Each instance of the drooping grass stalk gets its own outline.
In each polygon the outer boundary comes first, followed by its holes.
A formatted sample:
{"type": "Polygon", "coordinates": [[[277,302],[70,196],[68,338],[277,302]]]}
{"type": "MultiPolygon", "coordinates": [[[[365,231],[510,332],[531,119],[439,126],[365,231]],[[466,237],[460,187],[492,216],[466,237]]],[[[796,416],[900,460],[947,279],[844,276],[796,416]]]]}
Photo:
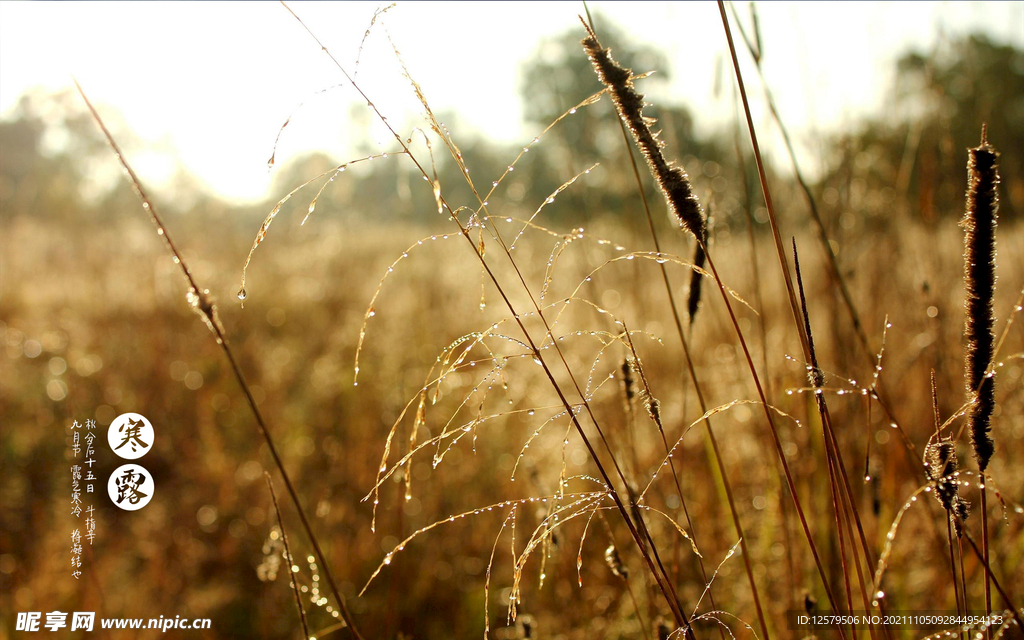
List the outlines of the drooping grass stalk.
{"type": "Polygon", "coordinates": [[[234,354],[218,315],[216,306],[207,289],[201,288],[173,241],[156,209],[137,176],[98,113],[76,80],[75,85],[91,114],[128,176],[133,189],[155,226],[157,234],[163,239],[175,262],[180,268],[188,284],[187,300],[190,306],[204,321],[213,334],[216,342],[226,356],[233,374],[244,394],[256,421],[258,429],[265,442],[300,517],[301,523],[308,537],[337,602],[342,617],[354,637],[362,640],[346,603],[339,590],[323,553],[299,499],[298,495],[284,466],[268,427],[234,354]]]}
{"type": "MultiPolygon", "coordinates": [[[[441,209],[448,212],[450,219],[458,226],[460,233],[469,243],[474,253],[522,332],[526,341],[564,407],[607,487],[608,492],[663,594],[678,626],[686,628],[686,638],[694,637],[688,618],[679,601],[674,588],[642,523],[633,521],[612,480],[566,396],[507,294],[470,234],[470,228],[459,219],[455,209],[449,205],[435,185],[435,196],[441,209]]],[[[429,176],[422,165],[411,152],[402,136],[398,133],[359,86],[305,23],[284,1],[280,2],[301,25],[360,95],[401,146],[419,172],[429,181],[429,176]]],[[[611,459],[620,480],[627,489],[629,485],[617,463],[611,448],[557,343],[553,340],[555,349],[578,393],[611,459]]],[[[498,240],[527,292],[550,337],[552,332],[534,297],[526,285],[524,277],[513,260],[507,246],[498,234],[498,240]]],[[[462,164],[461,154],[441,132],[442,136],[468,179],[468,172],[462,164]]]]}
{"type": "MultiPolygon", "coordinates": [[[[986,566],[989,559],[988,527],[985,471],[994,452],[994,442],[990,435],[992,414],[995,408],[994,371],[989,372],[994,352],[994,316],[993,305],[995,282],[995,236],[998,217],[998,152],[987,142],[987,131],[983,125],[980,145],[969,150],[967,204],[962,226],[965,230],[965,268],[966,306],[965,337],[967,344],[965,351],[965,377],[968,399],[972,402],[968,422],[974,455],[981,473],[982,547],[986,566]]],[[[985,577],[985,599],[986,615],[991,613],[991,582],[985,577]]]]}
{"type": "Polygon", "coordinates": [[[295,566],[292,553],[289,545],[272,480],[269,473],[265,472],[265,477],[271,496],[281,533],[286,558],[288,578],[294,594],[303,633],[303,640],[307,640],[311,637],[309,631],[306,614],[302,603],[302,599],[297,580],[293,568],[295,566]]]}

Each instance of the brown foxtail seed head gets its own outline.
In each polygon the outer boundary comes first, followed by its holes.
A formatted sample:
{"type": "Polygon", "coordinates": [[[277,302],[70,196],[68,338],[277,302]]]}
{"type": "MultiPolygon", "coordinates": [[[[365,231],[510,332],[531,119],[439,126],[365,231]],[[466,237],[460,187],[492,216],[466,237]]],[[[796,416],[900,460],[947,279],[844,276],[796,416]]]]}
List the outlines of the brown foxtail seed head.
{"type": "Polygon", "coordinates": [[[645,398],[645,406],[652,421],[660,426],[661,424],[660,402],[658,400],[647,395],[645,398]]]}
{"type": "Polygon", "coordinates": [[[969,150],[967,201],[965,215],[961,225],[965,231],[965,305],[966,309],[965,332],[965,380],[968,399],[975,399],[968,418],[968,423],[975,457],[981,471],[985,470],[994,451],[994,443],[990,435],[992,413],[995,407],[994,378],[988,371],[992,361],[994,350],[994,321],[993,302],[995,282],[995,236],[998,214],[998,152],[988,144],[986,132],[983,127],[981,145],[969,150]]]}
{"type": "Polygon", "coordinates": [[[665,158],[662,150],[663,144],[651,129],[654,120],[643,116],[642,111],[644,105],[643,96],[635,90],[632,80],[632,72],[618,64],[610,55],[610,50],[602,47],[595,34],[590,30],[590,35],[581,42],[589,57],[600,81],[607,86],[619,115],[629,128],[670,208],[682,225],[700,241],[704,241],[706,234],[706,221],[698,199],[693,191],[687,175],[682,169],[669,163],[665,158]]]}
{"type": "Polygon", "coordinates": [[[947,512],[957,529],[958,538],[961,533],[961,526],[958,520],[966,520],[970,513],[970,503],[959,496],[959,486],[956,481],[955,475],[959,469],[957,456],[954,443],[948,441],[929,443],[925,453],[925,459],[928,474],[932,481],[936,483],[936,498],[947,512]]]}
{"type": "Polygon", "coordinates": [[[627,403],[631,403],[636,396],[635,381],[633,377],[632,367],[628,358],[625,358],[622,363],[621,368],[624,392],[627,403]]]}

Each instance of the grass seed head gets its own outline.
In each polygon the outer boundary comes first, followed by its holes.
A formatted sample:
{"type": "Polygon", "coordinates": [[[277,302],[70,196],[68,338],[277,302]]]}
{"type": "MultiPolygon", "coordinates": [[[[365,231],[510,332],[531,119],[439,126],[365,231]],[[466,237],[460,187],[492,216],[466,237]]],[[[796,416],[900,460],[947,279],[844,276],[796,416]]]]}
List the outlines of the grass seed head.
{"type": "Polygon", "coordinates": [[[985,470],[994,451],[994,442],[990,436],[991,418],[995,406],[994,379],[988,372],[994,353],[994,321],[993,302],[995,282],[995,236],[998,213],[998,153],[987,141],[986,131],[983,127],[981,145],[969,150],[967,202],[965,216],[961,224],[965,231],[965,268],[966,308],[965,337],[967,344],[965,352],[965,379],[968,397],[976,398],[968,419],[974,454],[981,471],[985,470]]]}

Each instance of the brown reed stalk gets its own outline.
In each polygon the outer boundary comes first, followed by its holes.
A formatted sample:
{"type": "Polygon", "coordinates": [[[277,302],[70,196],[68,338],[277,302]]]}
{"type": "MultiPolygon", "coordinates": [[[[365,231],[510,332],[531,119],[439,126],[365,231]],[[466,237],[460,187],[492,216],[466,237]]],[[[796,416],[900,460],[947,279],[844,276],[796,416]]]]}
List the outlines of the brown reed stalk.
{"type": "MultiPolygon", "coordinates": [[[[779,262],[782,269],[792,314],[804,353],[805,361],[810,365],[810,351],[805,327],[800,320],[800,314],[785,252],[783,248],[776,215],[752,118],[736,50],[723,0],[719,0],[718,4],[723,25],[743,106],[756,164],[779,262]]],[[[835,454],[846,502],[850,509],[857,527],[866,562],[873,563],[873,558],[863,528],[853,492],[833,429],[827,406],[823,401],[821,415],[826,440],[831,443],[832,450],[835,454]]],[[[878,398],[886,412],[892,415],[880,397],[878,398]]],[[[825,452],[830,455],[828,445],[825,452]]]]}
{"type": "Polygon", "coordinates": [[[1016,623],[1019,631],[1024,628],[1024,619],[1021,612],[1024,612],[1024,608],[1015,606],[1006,590],[999,581],[992,570],[987,560],[985,560],[981,551],[971,535],[965,530],[964,535],[960,540],[966,540],[985,571],[986,575],[999,594],[1008,610],[1016,623]]]}
{"type": "MultiPolygon", "coordinates": [[[[942,486],[938,483],[944,476],[936,473],[931,467],[931,458],[927,456],[930,450],[926,449],[926,456],[929,466],[929,475],[937,481],[936,496],[947,512],[946,525],[949,556],[957,614],[961,615],[964,610],[961,601],[956,567],[952,527],[953,516],[952,507],[953,497],[959,498],[958,493],[958,486],[949,479],[947,486],[942,486]]],[[[941,419],[939,409],[935,370],[932,368],[930,378],[932,398],[933,417],[935,429],[935,437],[941,438],[941,419]]],[[[942,444],[948,444],[952,446],[951,456],[954,468],[950,471],[955,472],[957,466],[956,462],[955,445],[951,442],[946,443],[933,443],[930,447],[942,444]]],[[[934,456],[940,464],[943,457],[949,460],[950,456],[936,452],[934,456]]],[[[958,539],[962,533],[958,527],[958,539]]]]}
{"type": "Polygon", "coordinates": [[[302,603],[302,599],[297,580],[292,568],[294,564],[293,556],[289,545],[272,480],[269,473],[265,472],[265,477],[271,496],[281,533],[287,564],[287,572],[291,586],[293,590],[303,632],[303,640],[307,640],[311,637],[309,631],[306,614],[302,603]]]}
{"type": "MultiPolygon", "coordinates": [[[[995,282],[995,236],[998,217],[998,152],[987,142],[987,128],[983,124],[980,145],[968,150],[968,182],[966,212],[961,224],[965,231],[965,306],[966,310],[965,331],[965,377],[968,399],[973,402],[967,419],[975,458],[981,473],[982,547],[986,565],[989,557],[987,506],[985,472],[994,451],[994,442],[990,434],[992,413],[995,407],[994,372],[989,373],[994,353],[994,316],[993,305],[995,282]]],[[[985,584],[986,615],[991,613],[991,583],[986,577],[985,584]]]]}
{"type": "Polygon", "coordinates": [[[200,287],[172,239],[156,209],[137,176],[98,113],[79,84],[75,79],[76,87],[87,107],[128,176],[134,191],[156,227],[157,234],[163,239],[175,262],[180,268],[188,284],[187,300],[190,306],[203,320],[212,333],[228,361],[235,378],[242,390],[256,421],[258,429],[266,444],[274,462],[284,481],[290,497],[298,512],[302,526],[308,537],[337,602],[342,617],[353,636],[359,640],[363,638],[357,629],[345,600],[342,596],[299,499],[298,495],[278,453],[277,448],[264,418],[242,372],[217,314],[217,308],[208,290],[200,287]]]}
{"type": "MultiPolygon", "coordinates": [[[[758,312],[757,323],[761,345],[761,363],[768,397],[773,395],[768,355],[767,324],[767,311],[762,296],[762,291],[754,231],[756,220],[752,208],[753,199],[750,184],[746,173],[744,156],[741,145],[741,129],[738,108],[739,97],[736,85],[733,85],[734,126],[733,145],[740,173],[744,198],[744,209],[747,219],[746,227],[754,300],[758,312]]],[[[791,599],[796,593],[795,581],[796,577],[787,503],[785,499],[782,484],[782,471],[776,460],[776,471],[779,476],[779,483],[776,488],[779,494],[779,504],[782,514],[781,525],[787,565],[791,599]]]]}
{"type": "MultiPolygon", "coordinates": [[[[648,226],[656,252],[661,254],[661,248],[642,181],[625,126],[619,117],[618,122],[648,226]]],[[[665,264],[658,263],[668,298],[670,308],[685,356],[690,361],[689,349],[665,264]]],[[[669,461],[681,507],[695,545],[697,545],[697,535],[692,523],[685,498],[679,480],[674,460],[669,461]]],[[[695,270],[691,281],[689,306],[694,304],[694,309],[690,314],[691,327],[700,295],[700,274],[695,270]]],[[[633,416],[630,391],[635,392],[628,357],[623,364],[624,382],[629,382],[626,386],[628,409],[631,421],[633,416]]],[[[698,242],[696,246],[700,256],[693,261],[703,268],[705,257],[702,244],[698,242]]],[[[592,33],[596,33],[593,20],[585,1],[586,24],[592,33]]],[[[702,556],[698,556],[698,564],[702,580],[708,585],[707,575],[702,556]]],[[[666,453],[670,453],[667,437],[659,421],[658,426],[666,453]]],[[[713,449],[711,458],[715,460],[724,479],[724,466],[717,457],[717,449],[713,449]]],[[[640,362],[627,330],[625,334],[638,367],[640,362]]],[[[697,391],[703,415],[707,413],[707,409],[698,385],[697,391]]],[[[745,536],[739,521],[735,519],[738,536],[742,541],[745,536]]],[[[722,484],[731,502],[731,487],[725,478],[722,484]]],[[[717,609],[713,593],[709,586],[708,593],[712,609],[717,609]]],[[[752,589],[756,590],[748,560],[746,564],[752,589]]],[[[689,370],[693,383],[697,385],[695,370],[690,363],[689,370]]],[[[706,429],[711,429],[710,418],[705,418],[706,429]]],[[[724,639],[724,629],[719,627],[720,636],[724,639]]],[[[678,547],[677,543],[676,571],[678,572],[678,547]]],[[[650,395],[649,386],[644,378],[645,388],[650,395]]],[[[704,239],[706,243],[706,225],[704,239]]]]}
{"type": "MultiPolygon", "coordinates": [[[[837,445],[823,433],[827,458],[834,515],[839,536],[840,554],[849,610],[853,609],[852,594],[846,556],[846,545],[843,527],[845,523],[850,539],[851,550],[854,556],[853,563],[858,577],[861,595],[865,610],[869,610],[869,597],[849,515],[845,510],[844,496],[840,493],[837,445]]],[[[792,243],[794,263],[805,329],[808,340],[810,359],[807,369],[808,380],[814,392],[816,404],[824,425],[829,416],[828,409],[823,396],[824,375],[817,360],[796,244],[794,237],[792,243]]],[[[874,626],[869,626],[870,636],[875,637],[874,626]]],[[[856,627],[851,625],[851,632],[856,638],[856,627]]]]}
{"type": "MultiPolygon", "coordinates": [[[[830,242],[816,202],[803,175],[787,129],[779,114],[772,94],[764,77],[762,62],[763,48],[756,10],[752,2],[750,8],[754,31],[753,44],[737,17],[737,26],[757,69],[769,109],[781,133],[794,170],[794,174],[805,197],[818,234],[819,241],[828,259],[827,263],[831,280],[838,288],[864,354],[873,369],[875,352],[871,348],[858,313],[838,265],[838,261],[830,242]]],[[[890,420],[895,425],[912,463],[920,463],[914,446],[895,416],[880,379],[870,394],[879,404],[890,420]]],[[[858,528],[863,529],[858,514],[856,518],[858,528]]],[[[861,530],[862,546],[866,546],[866,540],[861,530]]],[[[737,76],[742,89],[742,79],[737,68],[737,76]]],[[[865,554],[870,559],[870,551],[865,548],[865,554]]],[[[730,3],[735,16],[735,6],[730,3]]],[[[844,483],[848,484],[848,478],[844,477],[844,483]]]]}
{"type": "MultiPolygon", "coordinates": [[[[608,87],[620,117],[620,122],[628,126],[670,208],[684,228],[694,235],[702,263],[706,255],[707,226],[703,212],[684,171],[670,164],[664,157],[661,143],[650,129],[651,120],[642,116],[643,96],[636,92],[631,79],[632,71],[622,68],[611,56],[609,50],[602,47],[593,29],[584,21],[589,36],[581,42],[590,58],[600,80],[608,87]]],[[[744,533],[716,440],[709,419],[704,418],[713,453],[722,476],[734,524],[740,540],[743,558],[762,632],[766,640],[770,637],[761,604],[744,533]]],[[[676,307],[666,270],[662,264],[662,275],[667,289],[671,308],[690,373],[703,413],[707,415],[707,406],[698,383],[689,348],[676,307]]],[[[648,205],[641,186],[640,191],[656,250],[660,253],[660,248],[648,205]]],[[[634,174],[639,184],[639,174],[633,161],[634,174]]],[[[690,313],[691,326],[696,309],[690,313]]],[[[695,288],[691,280],[691,300],[695,288]]],[[[673,463],[672,468],[674,477],[678,480],[673,463]]],[[[699,301],[699,283],[696,296],[699,301]]]]}
{"type": "MultiPolygon", "coordinates": [[[[617,65],[600,45],[592,31],[584,22],[590,36],[582,42],[591,56],[596,71],[602,79],[619,82],[622,86],[617,88],[609,87],[620,113],[620,117],[630,125],[638,144],[646,155],[652,172],[675,213],[701,244],[703,235],[694,229],[691,201],[696,199],[689,188],[684,189],[679,186],[680,179],[685,179],[685,174],[672,168],[664,158],[656,138],[649,128],[649,123],[639,110],[643,103],[641,97],[632,89],[631,74],[617,65]]],[[[782,463],[793,500],[822,582],[833,608],[836,604],[802,508],[766,397],[748,348],[722,281],[709,253],[707,261],[727,308],[757,390],[779,458],[782,463]]],[[[791,301],[795,300],[787,267],[785,273],[791,301]]],[[[761,617],[762,632],[767,636],[767,628],[761,617]]],[[[758,166],[763,176],[763,169],[758,152],[758,166]]],[[[806,338],[801,329],[801,338],[806,350],[806,338]]],[[[839,634],[845,638],[845,631],[838,625],[839,634]]],[[[781,262],[786,265],[784,253],[780,253],[781,262]]],[[[798,318],[798,312],[793,305],[794,318],[798,318]]],[[[755,595],[755,603],[760,614],[760,607],[755,595]]],[[[732,48],[734,65],[736,61],[734,48],[732,48]]],[[[773,224],[773,230],[778,237],[777,228],[773,224]]],[[[727,20],[722,7],[723,20],[727,20]]],[[[773,211],[769,200],[769,212],[773,211]]],[[[707,255],[707,245],[703,248],[707,255]]]]}
{"type": "MultiPolygon", "coordinates": [[[[838,260],[832,247],[822,218],[815,199],[799,165],[789,133],[780,116],[773,95],[765,81],[762,63],[763,50],[756,12],[751,3],[751,9],[755,41],[751,41],[739,20],[736,21],[741,37],[755,63],[770,112],[778,127],[794,170],[794,175],[807,203],[821,245],[826,255],[829,276],[838,289],[851,320],[855,332],[864,352],[870,360],[875,353],[871,348],[858,313],[838,265],[838,260]]],[[[735,6],[730,4],[735,16],[735,6]]]]}
{"type": "MultiPolygon", "coordinates": [[[[669,579],[643,522],[634,522],[612,480],[567,398],[520,316],[483,255],[482,250],[469,234],[470,229],[460,221],[455,209],[448,204],[442,193],[434,192],[440,208],[448,211],[449,217],[458,227],[461,235],[466,238],[487,276],[495,286],[506,307],[521,330],[530,349],[544,372],[595,464],[617,509],[622,517],[642,556],[662,592],[678,626],[686,628],[685,636],[692,640],[694,635],[687,616],[680,603],[674,586],[669,579]]],[[[552,336],[552,343],[592,422],[611,460],[619,478],[628,491],[629,485],[593,412],[553,335],[550,326],[501,236],[497,235],[497,240],[512,264],[537,313],[539,319],[543,322],[548,336],[552,336]]],[[[366,102],[377,117],[401,146],[418,171],[429,181],[429,176],[423,166],[411,152],[403,138],[313,32],[285,2],[281,0],[281,4],[299,23],[366,102]]],[[[462,154],[450,146],[450,140],[444,139],[461,167],[462,154]]],[[[483,207],[483,200],[474,188],[474,193],[483,207]]],[[[464,177],[469,180],[468,171],[463,170],[464,177]]]]}

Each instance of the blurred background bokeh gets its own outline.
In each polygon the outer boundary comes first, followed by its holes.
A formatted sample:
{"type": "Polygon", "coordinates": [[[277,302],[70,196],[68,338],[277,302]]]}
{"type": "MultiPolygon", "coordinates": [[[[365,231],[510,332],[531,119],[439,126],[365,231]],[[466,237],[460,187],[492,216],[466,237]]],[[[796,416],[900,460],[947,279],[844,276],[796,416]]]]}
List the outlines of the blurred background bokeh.
{"type": "MultiPolygon", "coordinates": [[[[447,376],[418,431],[420,441],[492,414],[432,465],[432,446],[412,459],[407,500],[404,468],[383,484],[374,532],[370,499],[388,432],[401,417],[390,464],[406,453],[418,399],[448,344],[504,320],[501,332],[518,339],[495,290],[414,167],[345,86],[316,94],[340,80],[282,8],[245,5],[227,23],[223,5],[213,5],[211,22],[194,26],[210,38],[274,11],[263,46],[315,71],[308,87],[274,85],[287,66],[257,79],[235,69],[252,52],[221,44],[223,57],[203,61],[184,50],[176,85],[132,69],[150,54],[102,39],[103,68],[68,65],[90,91],[90,76],[100,88],[99,109],[146,184],[198,282],[216,297],[221,318],[354,616],[368,638],[458,638],[482,634],[485,573],[507,508],[458,520],[419,536],[357,597],[385,554],[412,532],[453,515],[508,500],[555,494],[561,473],[596,475],[584,451],[558,414],[557,399],[520,343],[499,339],[471,352],[481,363],[447,376]],[[235,104],[259,115],[246,150],[198,145],[185,117],[170,137],[145,116],[121,110],[108,86],[123,85],[173,123],[179,99],[213,132],[225,117],[202,87],[262,82],[279,102],[235,104]],[[343,161],[391,152],[337,174],[301,226],[323,179],[288,199],[248,270],[244,309],[237,298],[243,263],[264,218],[289,191],[343,161]],[[386,274],[367,326],[356,387],[353,364],[364,316],[386,274]],[[288,115],[272,173],[265,163],[288,115]]],[[[211,334],[186,303],[186,284],[78,96],[67,89],[23,81],[30,59],[12,60],[12,31],[45,29],[46,9],[21,10],[4,3],[0,165],[0,637],[13,637],[17,611],[95,611],[101,617],[210,617],[214,627],[193,637],[295,638],[301,631],[284,571],[270,580],[279,550],[264,469],[277,476],[243,396],[211,334]],[[120,511],[105,498],[105,479],[120,462],[105,444],[106,427],[129,410],[150,418],[157,443],[142,461],[157,482],[153,501],[139,512],[120,511]],[[81,580],[70,577],[70,427],[93,418],[98,426],[97,539],[85,550],[81,580]]],[[[921,482],[913,465],[933,430],[929,376],[934,369],[941,415],[947,417],[963,405],[963,235],[966,147],[977,145],[982,124],[1003,156],[995,315],[1001,332],[1024,284],[1024,19],[1019,8],[983,4],[922,7],[932,24],[866,31],[861,50],[814,45],[841,26],[792,5],[766,11],[760,22],[766,78],[799,145],[798,154],[874,352],[889,321],[881,378],[914,452],[858,392],[832,398],[830,404],[871,538],[880,545],[896,513],[921,482]],[[884,69],[866,101],[841,114],[843,81],[813,82],[822,58],[857,92],[858,68],[884,69]],[[805,82],[784,83],[786,68],[805,82]]],[[[783,439],[830,568],[840,561],[831,539],[814,402],[796,390],[806,383],[756,176],[716,13],[674,6],[675,32],[700,35],[700,56],[644,33],[662,34],[661,5],[598,5],[593,16],[602,39],[625,66],[657,74],[640,82],[670,156],[686,169],[711,213],[710,240],[725,282],[750,304],[739,317],[775,404],[803,423],[781,422],[783,439]]],[[[531,289],[553,304],[576,291],[628,325],[674,440],[698,416],[656,261],[609,259],[653,248],[613,106],[604,99],[567,117],[531,146],[488,198],[489,210],[508,239],[562,183],[599,164],[547,204],[512,252],[531,289]]],[[[388,36],[458,145],[482,195],[545,127],[600,87],[580,46],[579,6],[485,5],[453,25],[450,4],[381,13],[361,54],[358,81],[382,89],[381,108],[403,134],[425,125],[388,36]],[[515,78],[476,77],[455,27],[492,36],[488,54],[516,60],[515,78]],[[515,123],[498,130],[478,99],[463,107],[444,90],[449,77],[496,102],[515,123]],[[539,26],[530,37],[511,28],[523,21],[539,26]]],[[[527,565],[521,606],[541,638],[647,637],[661,605],[621,524],[610,513],[588,529],[578,587],[576,562],[586,518],[569,523],[527,565]],[[639,607],[602,559],[611,535],[622,550],[639,607]]],[[[824,600],[757,410],[741,404],[719,417],[728,466],[774,627],[785,638],[784,611],[803,608],[805,593],[824,600]]],[[[799,244],[819,358],[833,389],[870,385],[872,371],[834,285],[754,67],[744,60],[784,234],[799,244]]],[[[568,306],[555,327],[578,379],[592,381],[594,405],[641,488],[662,459],[661,441],[639,406],[625,412],[617,371],[627,352],[604,336],[615,328],[607,315],[568,306]]],[[[1023,323],[1019,315],[1001,350],[991,472],[1008,515],[993,528],[993,568],[1020,595],[1024,556],[1021,515],[1024,442],[1023,323]]],[[[950,609],[943,512],[930,500],[907,516],[886,581],[892,609],[950,609]]],[[[690,341],[712,406],[755,397],[749,374],[718,293],[709,286],[690,341]]],[[[694,534],[710,573],[736,541],[698,429],[692,430],[676,456],[694,534]]],[[[278,494],[315,636],[342,637],[323,578],[303,560],[312,552],[278,480],[278,494]]],[[[512,566],[507,529],[497,546],[490,581],[490,621],[495,638],[525,637],[506,617],[512,566]]],[[[703,589],[692,554],[666,521],[651,524],[673,560],[684,602],[695,603],[703,589]]],[[[713,587],[717,605],[755,624],[749,589],[739,560],[724,563],[713,587]]],[[[377,5],[346,3],[343,44],[329,45],[343,63],[351,65],[377,5]]],[[[130,40],[144,37],[169,7],[88,5],[97,20],[121,12],[130,40]]],[[[445,197],[455,205],[479,204],[436,136],[432,153],[445,197]]],[[[687,258],[694,251],[644,174],[664,251],[687,258]]],[[[661,477],[647,501],[683,521],[673,486],[661,477]]],[[[533,504],[517,512],[519,553],[547,507],[533,504]]],[[[500,279],[511,284],[516,276],[491,242],[484,242],[500,279]]],[[[685,299],[690,272],[668,264],[678,299],[685,299]]],[[[966,558],[970,595],[979,603],[981,567],[966,558]]],[[[327,18],[308,22],[329,43],[340,38],[327,18]]],[[[915,13],[899,5],[884,16],[909,21],[915,13]]],[[[738,17],[753,34],[750,11],[737,4],[738,17]]],[[[421,159],[429,157],[418,132],[411,147],[421,159]]],[[[526,296],[510,286],[512,300],[525,308],[526,296]]],[[[829,16],[862,10],[841,4],[829,16]]]]}

